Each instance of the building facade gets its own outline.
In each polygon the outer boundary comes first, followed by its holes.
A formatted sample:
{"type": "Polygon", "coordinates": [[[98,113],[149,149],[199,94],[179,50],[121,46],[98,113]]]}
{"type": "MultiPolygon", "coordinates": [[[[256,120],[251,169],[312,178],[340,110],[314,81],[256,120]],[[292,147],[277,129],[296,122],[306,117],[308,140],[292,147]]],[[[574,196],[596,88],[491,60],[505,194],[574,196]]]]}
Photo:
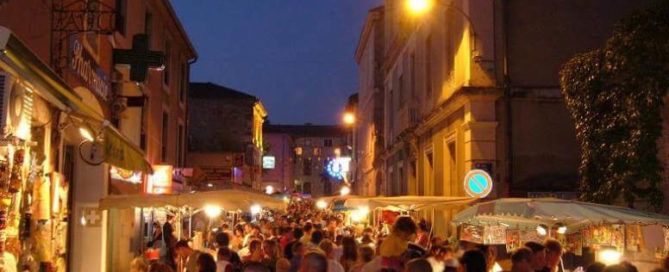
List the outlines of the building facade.
{"type": "Polygon", "coordinates": [[[210,83],[191,83],[189,98],[189,139],[187,161],[188,165],[203,173],[204,179],[200,183],[204,182],[204,186],[200,185],[202,189],[219,188],[233,184],[249,187],[256,189],[262,189],[261,174],[261,160],[263,149],[263,125],[267,112],[258,98],[254,96],[222,86],[210,83]]]}
{"type": "Polygon", "coordinates": [[[358,101],[356,113],[357,118],[354,127],[356,141],[354,145],[356,150],[355,167],[356,182],[354,192],[359,195],[371,196],[385,194],[382,190],[383,176],[381,156],[384,150],[384,81],[382,68],[384,57],[384,6],[370,10],[366,19],[355,54],[355,60],[359,67],[358,80],[359,84],[358,95],[358,101]]]}
{"type": "MultiPolygon", "coordinates": [[[[292,160],[283,159],[283,163],[291,163],[293,176],[289,179],[293,181],[293,191],[317,197],[338,194],[341,187],[347,182],[351,156],[351,151],[346,141],[347,135],[347,130],[339,126],[307,124],[303,125],[268,125],[265,130],[269,138],[284,135],[288,135],[292,144],[291,152],[292,160]]],[[[277,165],[276,167],[286,167],[277,165]]]]}
{"type": "Polygon", "coordinates": [[[276,129],[271,125],[265,125],[263,128],[264,141],[265,141],[262,160],[262,188],[266,188],[271,185],[271,190],[275,192],[291,192],[295,189],[294,174],[295,158],[293,136],[287,131],[276,129]]]}
{"type": "MultiPolygon", "coordinates": [[[[400,0],[386,0],[383,24],[384,51],[381,70],[384,84],[383,165],[375,168],[383,173],[380,195],[421,195],[464,196],[463,179],[466,172],[476,168],[487,170],[495,181],[491,197],[515,196],[532,197],[558,192],[564,195],[574,195],[578,179],[579,151],[572,122],[562,99],[558,79],[559,67],[576,53],[587,51],[599,46],[610,34],[615,22],[635,9],[643,6],[644,2],[616,1],[475,1],[467,0],[439,1],[429,13],[411,17],[400,0]]],[[[452,212],[435,214],[435,221],[449,220],[452,212]]],[[[360,65],[360,74],[374,74],[372,67],[360,65]]],[[[369,82],[361,80],[360,90],[366,90],[369,82]]],[[[437,233],[445,233],[445,229],[437,224],[437,233]]],[[[368,111],[369,106],[363,106],[359,112],[368,111]]],[[[367,24],[361,38],[366,39],[367,24]]],[[[371,10],[368,21],[376,15],[371,10]]]]}
{"type": "Polygon", "coordinates": [[[150,178],[148,174],[153,167],[177,168],[183,166],[186,124],[188,76],[191,64],[197,55],[169,2],[162,0],[129,1],[125,0],[71,0],[29,1],[10,1],[0,7],[0,24],[11,29],[48,69],[52,70],[73,93],[69,105],[81,103],[94,118],[83,117],[75,110],[60,117],[74,132],[62,133],[58,154],[60,171],[72,173],[66,180],[71,185],[69,197],[72,201],[69,230],[69,253],[65,257],[68,271],[121,271],[129,269],[129,260],[143,250],[144,227],[141,223],[150,215],[133,210],[101,210],[97,208],[100,199],[112,194],[164,193],[181,188],[181,184],[150,178]],[[81,149],[88,137],[82,140],[75,127],[87,128],[92,141],[103,145],[112,154],[96,154],[94,149],[81,149]],[[159,63],[148,63],[145,54],[135,54],[142,49],[161,55],[159,63]],[[134,43],[137,34],[146,34],[146,43],[134,43]],[[138,69],[135,64],[144,62],[154,69],[147,70],[138,69]],[[138,78],[131,76],[131,70],[147,75],[138,78]],[[90,153],[87,159],[78,154],[90,153]]]}

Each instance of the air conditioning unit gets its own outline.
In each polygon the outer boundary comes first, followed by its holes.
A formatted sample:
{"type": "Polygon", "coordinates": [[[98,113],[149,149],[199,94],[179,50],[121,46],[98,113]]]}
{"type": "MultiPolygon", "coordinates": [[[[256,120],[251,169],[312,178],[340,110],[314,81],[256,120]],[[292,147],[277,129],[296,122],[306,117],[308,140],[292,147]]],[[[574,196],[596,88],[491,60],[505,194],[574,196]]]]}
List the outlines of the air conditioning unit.
{"type": "Polygon", "coordinates": [[[17,78],[4,72],[0,72],[0,104],[2,107],[0,110],[0,127],[3,138],[10,136],[14,136],[24,140],[28,139],[30,134],[33,104],[33,94],[32,90],[19,83],[17,78]]]}

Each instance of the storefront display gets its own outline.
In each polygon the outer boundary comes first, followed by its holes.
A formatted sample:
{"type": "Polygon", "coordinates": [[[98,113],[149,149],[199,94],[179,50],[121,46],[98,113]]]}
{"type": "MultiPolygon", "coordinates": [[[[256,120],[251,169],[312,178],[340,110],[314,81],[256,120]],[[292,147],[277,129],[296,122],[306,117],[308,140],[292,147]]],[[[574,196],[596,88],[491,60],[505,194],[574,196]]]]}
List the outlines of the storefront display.
{"type": "Polygon", "coordinates": [[[4,66],[0,66],[0,75],[3,84],[0,88],[4,99],[1,110],[4,119],[0,121],[0,235],[5,245],[6,250],[17,259],[19,271],[66,271],[68,226],[70,211],[67,200],[68,188],[67,178],[56,172],[55,157],[59,146],[51,142],[58,137],[58,109],[40,96],[39,85],[23,77],[18,73],[3,70],[4,66]]]}

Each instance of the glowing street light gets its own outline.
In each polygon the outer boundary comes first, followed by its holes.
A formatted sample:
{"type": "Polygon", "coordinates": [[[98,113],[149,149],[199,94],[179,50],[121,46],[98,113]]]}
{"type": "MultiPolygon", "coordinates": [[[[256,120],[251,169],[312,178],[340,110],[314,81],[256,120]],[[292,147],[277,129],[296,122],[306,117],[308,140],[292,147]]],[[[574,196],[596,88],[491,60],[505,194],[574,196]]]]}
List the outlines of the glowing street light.
{"type": "Polygon", "coordinates": [[[210,218],[215,218],[221,215],[222,211],[222,208],[218,206],[214,205],[207,205],[204,207],[204,211],[206,215],[210,218]]]}
{"type": "Polygon", "coordinates": [[[322,200],[320,200],[316,202],[316,207],[319,209],[326,209],[328,205],[326,201],[322,200]]]}
{"type": "Polygon", "coordinates": [[[260,213],[262,210],[261,206],[257,204],[255,204],[250,207],[250,211],[252,215],[256,215],[260,213]]]}
{"type": "Polygon", "coordinates": [[[266,194],[270,195],[274,193],[274,187],[272,185],[268,185],[267,187],[266,185],[265,192],[266,194]]]}
{"type": "Polygon", "coordinates": [[[90,130],[84,127],[80,127],[79,130],[80,135],[85,139],[92,142],[95,140],[93,135],[90,130]]]}
{"type": "Polygon", "coordinates": [[[355,115],[353,112],[345,112],[343,116],[343,120],[344,124],[348,125],[352,125],[354,124],[356,120],[355,115]]]}
{"type": "Polygon", "coordinates": [[[599,261],[607,265],[612,265],[620,263],[621,258],[623,254],[614,247],[609,247],[611,246],[607,247],[604,247],[599,251],[598,256],[599,261]]]}
{"type": "Polygon", "coordinates": [[[406,2],[406,6],[410,13],[414,15],[420,15],[425,13],[429,10],[431,9],[433,3],[431,2],[434,0],[407,0],[406,2]]]}
{"type": "Polygon", "coordinates": [[[340,190],[340,195],[343,196],[349,195],[351,191],[349,187],[347,186],[343,186],[340,190]]]}

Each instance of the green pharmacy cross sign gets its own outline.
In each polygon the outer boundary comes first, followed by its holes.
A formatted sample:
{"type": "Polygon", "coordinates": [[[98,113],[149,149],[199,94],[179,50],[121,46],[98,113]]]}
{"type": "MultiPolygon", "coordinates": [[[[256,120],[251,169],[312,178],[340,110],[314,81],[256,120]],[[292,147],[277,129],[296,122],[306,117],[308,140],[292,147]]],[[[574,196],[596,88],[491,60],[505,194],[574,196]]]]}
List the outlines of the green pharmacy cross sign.
{"type": "Polygon", "coordinates": [[[464,187],[466,194],[471,197],[480,198],[484,198],[490,194],[493,186],[492,179],[486,171],[478,169],[476,169],[468,172],[465,176],[464,183],[464,187]]]}
{"type": "Polygon", "coordinates": [[[165,64],[165,55],[163,52],[155,51],[151,51],[149,48],[150,41],[146,34],[137,34],[133,36],[132,49],[114,49],[113,55],[114,63],[117,64],[125,64],[130,65],[130,80],[137,82],[145,82],[149,67],[150,68],[154,68],[163,67],[165,64]]]}

